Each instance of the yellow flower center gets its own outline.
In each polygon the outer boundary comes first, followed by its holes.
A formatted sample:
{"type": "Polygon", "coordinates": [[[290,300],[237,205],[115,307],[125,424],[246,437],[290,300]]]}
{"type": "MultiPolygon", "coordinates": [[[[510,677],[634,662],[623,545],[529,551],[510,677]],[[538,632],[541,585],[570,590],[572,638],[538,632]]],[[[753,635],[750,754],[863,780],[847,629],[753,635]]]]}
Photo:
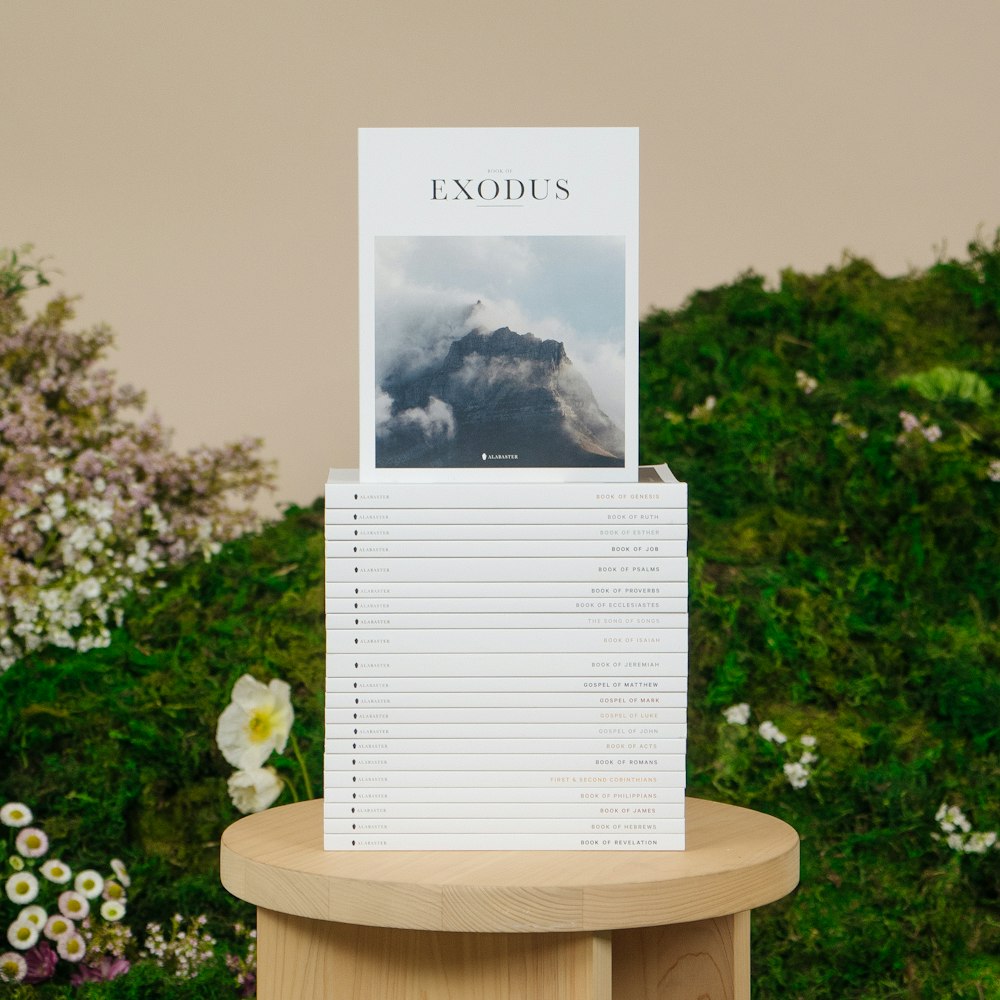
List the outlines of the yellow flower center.
{"type": "Polygon", "coordinates": [[[30,883],[26,881],[19,881],[14,885],[15,892],[19,895],[24,895],[30,891],[30,883]]]}
{"type": "Polygon", "coordinates": [[[16,937],[18,941],[29,941],[33,933],[32,928],[22,925],[16,929],[16,937]]]}
{"type": "Polygon", "coordinates": [[[0,970],[6,978],[12,978],[17,976],[20,971],[16,962],[12,960],[8,960],[0,966],[0,970]]]}
{"type": "Polygon", "coordinates": [[[264,742],[270,739],[276,726],[276,719],[273,711],[258,709],[251,714],[248,723],[249,736],[252,742],[264,742]]]}
{"type": "Polygon", "coordinates": [[[74,912],[78,912],[82,910],[82,906],[79,900],[71,898],[66,903],[68,909],[74,912]]]}
{"type": "Polygon", "coordinates": [[[75,954],[80,951],[81,943],[78,938],[70,938],[66,944],[66,951],[70,954],[75,954]]]}
{"type": "Polygon", "coordinates": [[[121,898],[124,894],[121,886],[114,882],[107,882],[105,885],[105,890],[109,899],[116,900],[121,898]]]}
{"type": "Polygon", "coordinates": [[[36,850],[40,848],[42,843],[41,838],[34,834],[30,834],[26,839],[26,844],[29,849],[36,850]]]}
{"type": "Polygon", "coordinates": [[[65,920],[57,917],[51,924],[51,932],[57,937],[65,933],[69,928],[69,926],[65,920]]]}

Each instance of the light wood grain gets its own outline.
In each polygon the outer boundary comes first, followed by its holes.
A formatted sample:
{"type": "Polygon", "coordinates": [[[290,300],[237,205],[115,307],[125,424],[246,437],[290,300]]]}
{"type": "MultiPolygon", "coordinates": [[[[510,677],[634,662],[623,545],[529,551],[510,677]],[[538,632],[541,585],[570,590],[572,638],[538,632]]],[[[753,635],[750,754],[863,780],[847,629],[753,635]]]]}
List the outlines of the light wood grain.
{"type": "Polygon", "coordinates": [[[277,808],[239,820],[224,832],[221,849],[221,882],[234,894],[263,908],[317,920],[419,930],[491,933],[572,932],[606,930],[698,921],[746,911],[786,895],[798,881],[798,837],[793,829],[776,818],[737,807],[696,799],[687,799],[687,850],[680,852],[325,852],[322,848],[322,802],[317,800],[277,808]]]}
{"type": "Polygon", "coordinates": [[[499,1000],[612,1000],[611,934],[468,934],[387,929],[318,921],[259,908],[258,913],[258,1000],[499,1000]]]}
{"type": "Polygon", "coordinates": [[[613,933],[613,1000],[750,1000],[749,956],[750,913],[745,911],[733,915],[680,924],[621,930],[613,933]]]}

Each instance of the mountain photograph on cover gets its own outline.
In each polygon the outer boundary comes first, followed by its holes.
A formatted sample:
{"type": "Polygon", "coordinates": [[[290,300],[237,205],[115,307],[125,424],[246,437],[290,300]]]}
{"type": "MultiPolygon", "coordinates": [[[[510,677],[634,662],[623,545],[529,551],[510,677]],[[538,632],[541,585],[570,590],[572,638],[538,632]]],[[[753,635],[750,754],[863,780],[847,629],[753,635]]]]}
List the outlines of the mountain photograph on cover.
{"type": "Polygon", "coordinates": [[[626,361],[625,338],[625,238],[601,236],[420,236],[375,238],[374,299],[376,463],[377,468],[580,468],[623,467],[625,463],[626,361]]]}

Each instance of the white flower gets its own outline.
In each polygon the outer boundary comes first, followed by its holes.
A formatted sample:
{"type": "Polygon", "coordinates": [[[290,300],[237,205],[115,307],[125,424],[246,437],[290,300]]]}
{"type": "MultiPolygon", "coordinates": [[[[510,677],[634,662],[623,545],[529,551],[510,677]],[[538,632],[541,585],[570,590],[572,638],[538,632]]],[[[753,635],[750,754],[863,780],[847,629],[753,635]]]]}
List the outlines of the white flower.
{"type": "Polygon", "coordinates": [[[53,940],[58,940],[76,932],[75,922],[61,914],[55,914],[48,919],[45,925],[43,932],[48,939],[53,940]]]}
{"type": "Polygon", "coordinates": [[[20,904],[29,904],[37,897],[39,888],[37,879],[32,873],[25,871],[14,874],[7,879],[5,886],[7,896],[12,902],[20,904]]]}
{"type": "Polygon", "coordinates": [[[125,907],[121,902],[114,900],[107,900],[101,905],[100,912],[102,917],[107,921],[112,922],[120,920],[124,915],[126,911],[125,907]]]}
{"type": "Polygon", "coordinates": [[[130,887],[131,883],[127,870],[122,860],[113,857],[110,862],[110,866],[113,872],[122,886],[126,888],[130,887]]]}
{"type": "Polygon", "coordinates": [[[750,707],[748,703],[737,703],[724,710],[723,714],[728,724],[745,726],[748,722],[750,714],[750,707]]]}
{"type": "Polygon", "coordinates": [[[7,939],[11,946],[22,951],[32,948],[37,942],[39,935],[39,928],[30,922],[17,919],[7,929],[7,939]]]}
{"type": "Polygon", "coordinates": [[[36,518],[36,524],[39,530],[44,533],[49,531],[53,526],[53,520],[50,514],[43,512],[36,518]]]}
{"type": "Polygon", "coordinates": [[[57,951],[60,956],[67,961],[78,962],[83,958],[86,952],[86,943],[83,938],[79,933],[73,933],[57,940],[57,951]]]}
{"type": "Polygon", "coordinates": [[[38,905],[30,905],[23,908],[16,919],[30,922],[40,929],[44,926],[48,916],[44,908],[38,905]]]}
{"type": "Polygon", "coordinates": [[[800,763],[804,765],[808,765],[816,762],[818,758],[816,755],[806,750],[800,757],[800,763]]]}
{"type": "Polygon", "coordinates": [[[784,764],[783,769],[787,779],[793,788],[800,789],[804,787],[808,784],[809,776],[809,771],[802,763],[796,762],[784,764]]]}
{"type": "Polygon", "coordinates": [[[58,897],[58,906],[61,913],[68,918],[75,920],[81,920],[89,915],[90,909],[88,900],[78,892],[71,890],[67,890],[58,897]]]}
{"type": "Polygon", "coordinates": [[[771,720],[766,720],[759,725],[758,731],[761,737],[768,741],[783,745],[787,740],[787,738],[771,720]]]}
{"type": "Polygon", "coordinates": [[[231,701],[219,718],[216,736],[217,744],[225,759],[237,769],[259,769],[273,750],[283,753],[294,718],[294,713],[290,701],[290,688],[287,683],[274,679],[266,686],[246,673],[234,684],[231,701]]]}
{"type": "Polygon", "coordinates": [[[23,827],[17,837],[15,843],[16,849],[25,858],[36,858],[45,854],[49,845],[48,838],[42,830],[32,827],[23,827]]]}
{"type": "Polygon", "coordinates": [[[987,477],[994,482],[1000,482],[1000,459],[994,459],[989,464],[987,468],[987,477]]]}
{"type": "Polygon", "coordinates": [[[74,889],[88,900],[96,898],[100,895],[104,887],[104,881],[101,875],[95,870],[90,869],[79,872],[74,881],[74,889]]]}
{"type": "Polygon", "coordinates": [[[45,480],[52,485],[56,485],[64,481],[64,473],[62,468],[58,467],[52,467],[47,469],[44,475],[45,480]]]}
{"type": "Polygon", "coordinates": [[[942,431],[938,425],[931,425],[933,426],[923,428],[922,432],[927,441],[934,443],[942,438],[942,431]]]}
{"type": "Polygon", "coordinates": [[[818,380],[809,375],[803,370],[799,370],[795,372],[796,386],[805,394],[811,394],[818,386],[818,380]]]}
{"type": "Polygon", "coordinates": [[[70,868],[58,859],[49,859],[41,865],[40,870],[42,875],[49,881],[56,884],[66,884],[70,879],[72,874],[70,868]]]}
{"type": "Polygon", "coordinates": [[[0,955],[0,982],[21,982],[27,973],[27,964],[24,958],[15,952],[8,952],[0,955]]]}
{"type": "Polygon", "coordinates": [[[27,825],[32,821],[33,815],[30,809],[22,803],[18,802],[9,802],[0,808],[0,822],[9,827],[22,827],[27,825]]]}
{"type": "Polygon", "coordinates": [[[801,736],[799,742],[804,746],[811,748],[816,746],[817,740],[815,736],[808,734],[801,736]]]}
{"type": "Polygon", "coordinates": [[[985,854],[988,849],[996,844],[997,836],[995,832],[991,831],[986,833],[978,832],[971,833],[963,848],[965,853],[985,854]]]}
{"type": "Polygon", "coordinates": [[[956,851],[962,851],[963,847],[963,840],[961,834],[952,832],[946,839],[947,846],[956,851]]]}
{"type": "Polygon", "coordinates": [[[234,806],[244,814],[259,812],[269,807],[281,793],[283,782],[272,767],[238,770],[230,777],[227,787],[234,806]]]}

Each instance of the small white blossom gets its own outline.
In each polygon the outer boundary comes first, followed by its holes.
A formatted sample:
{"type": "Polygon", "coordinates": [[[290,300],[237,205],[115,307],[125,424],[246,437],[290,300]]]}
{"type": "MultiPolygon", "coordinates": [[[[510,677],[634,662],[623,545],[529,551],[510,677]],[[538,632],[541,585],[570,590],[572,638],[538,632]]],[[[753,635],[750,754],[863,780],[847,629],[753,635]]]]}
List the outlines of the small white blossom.
{"type": "Polygon", "coordinates": [[[817,741],[816,737],[810,734],[806,734],[800,737],[799,741],[803,746],[811,748],[815,747],[817,745],[817,741]]]}
{"type": "Polygon", "coordinates": [[[778,744],[784,744],[787,740],[787,736],[770,720],[766,720],[759,725],[758,731],[761,737],[768,741],[778,744]]]}
{"type": "Polygon", "coordinates": [[[23,908],[20,912],[17,919],[27,921],[33,924],[40,929],[44,927],[48,915],[43,907],[39,905],[30,905],[23,908]]]}
{"type": "Polygon", "coordinates": [[[55,884],[63,884],[68,883],[72,875],[71,869],[59,859],[50,859],[43,863],[40,869],[42,875],[49,881],[55,884]]]}
{"type": "Polygon", "coordinates": [[[818,386],[818,380],[809,375],[803,370],[799,370],[795,372],[796,386],[805,394],[811,394],[818,386]]]}
{"type": "Polygon", "coordinates": [[[109,922],[114,922],[120,920],[124,915],[126,911],[125,907],[121,902],[114,900],[107,900],[101,905],[100,912],[102,917],[109,922]]]}
{"type": "Polygon", "coordinates": [[[809,770],[800,762],[789,762],[784,765],[783,769],[786,777],[793,788],[798,789],[804,788],[808,784],[809,776],[809,770]]]}
{"type": "Polygon", "coordinates": [[[58,906],[61,913],[72,920],[81,920],[88,916],[90,912],[89,900],[78,892],[71,889],[61,893],[58,899],[58,906]]]}
{"type": "Polygon", "coordinates": [[[989,464],[987,468],[987,477],[993,482],[1000,482],[1000,459],[994,459],[989,464]]]}
{"type": "Polygon", "coordinates": [[[45,925],[43,933],[49,939],[55,941],[72,934],[76,931],[75,923],[70,919],[61,914],[53,914],[48,920],[45,925]]]}
{"type": "Polygon", "coordinates": [[[728,724],[744,726],[748,723],[750,715],[750,707],[748,703],[737,703],[724,710],[723,714],[728,724]]]}

